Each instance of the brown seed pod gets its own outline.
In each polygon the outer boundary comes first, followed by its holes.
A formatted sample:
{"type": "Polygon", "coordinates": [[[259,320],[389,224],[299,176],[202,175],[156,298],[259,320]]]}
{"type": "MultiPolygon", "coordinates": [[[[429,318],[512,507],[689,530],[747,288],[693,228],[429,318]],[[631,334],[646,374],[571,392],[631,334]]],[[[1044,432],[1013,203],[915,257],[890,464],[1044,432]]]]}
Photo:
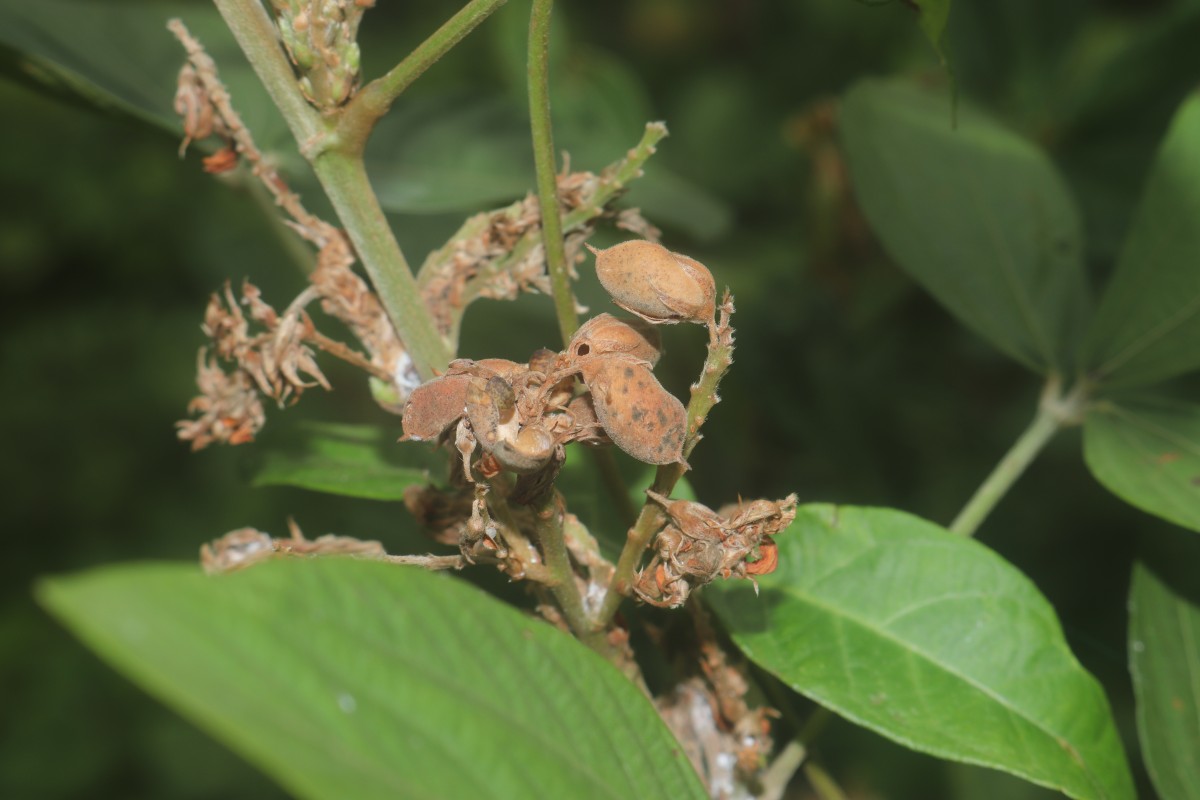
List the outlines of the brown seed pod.
{"type": "Polygon", "coordinates": [[[605,312],[585,322],[572,338],[567,350],[573,358],[581,359],[612,354],[626,355],[646,362],[653,367],[661,357],[661,338],[653,327],[641,319],[619,319],[605,312]]]}
{"type": "Polygon", "coordinates": [[[694,259],[670,252],[663,246],[645,240],[631,240],[601,251],[591,250],[596,256],[596,268],[598,279],[617,305],[652,323],[667,324],[688,321],[706,324],[712,321],[715,311],[715,282],[709,270],[694,259]]]}
{"type": "Polygon", "coordinates": [[[608,356],[585,361],[581,366],[584,381],[591,393],[598,421],[615,444],[627,453],[642,462],[660,465],[681,461],[687,422],[686,410],[680,401],[664,389],[644,362],[621,356],[608,356]]]}
{"type": "Polygon", "coordinates": [[[464,374],[448,374],[426,382],[412,392],[404,409],[402,423],[405,439],[415,441],[434,441],[463,415],[468,387],[472,377],[464,374]]]}

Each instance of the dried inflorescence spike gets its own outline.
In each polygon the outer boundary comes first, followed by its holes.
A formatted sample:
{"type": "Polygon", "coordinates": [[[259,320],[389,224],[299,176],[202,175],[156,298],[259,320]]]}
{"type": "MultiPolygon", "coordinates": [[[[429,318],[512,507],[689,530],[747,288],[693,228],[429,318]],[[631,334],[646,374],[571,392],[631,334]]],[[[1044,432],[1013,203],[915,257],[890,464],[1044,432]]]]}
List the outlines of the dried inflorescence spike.
{"type": "Polygon", "coordinates": [[[669,324],[683,321],[710,324],[714,316],[716,291],[714,279],[708,269],[694,259],[671,252],[661,245],[643,240],[631,240],[600,251],[589,247],[596,257],[596,272],[601,283],[617,305],[654,324],[669,324]]]}
{"type": "Polygon", "coordinates": [[[328,390],[330,386],[316,362],[314,353],[305,343],[317,335],[311,321],[303,310],[303,296],[281,315],[263,300],[258,289],[248,282],[243,285],[242,302],[238,303],[228,283],[221,294],[213,294],[206,310],[202,331],[211,338],[214,353],[233,368],[228,374],[207,357],[206,350],[201,349],[197,380],[202,394],[189,405],[189,413],[200,413],[200,419],[179,422],[178,436],[199,449],[213,442],[239,444],[251,441],[264,422],[261,404],[254,393],[254,389],[282,405],[293,401],[308,388],[320,386],[328,390]],[[262,327],[258,332],[251,332],[251,320],[262,327]],[[242,311],[242,304],[251,312],[249,320],[242,311]]]}
{"type": "Polygon", "coordinates": [[[781,501],[756,500],[718,513],[698,503],[670,499],[651,492],[651,499],[662,506],[669,520],[654,542],[654,555],[648,565],[637,577],[634,587],[635,594],[645,602],[662,607],[677,607],[685,601],[692,590],[717,578],[753,577],[772,572],[778,563],[777,547],[772,537],[787,528],[795,519],[797,498],[793,494],[781,501]]]}
{"type": "Polygon", "coordinates": [[[268,534],[252,528],[237,529],[201,547],[200,556],[203,569],[207,574],[220,574],[240,569],[275,558],[326,555],[351,555],[375,557],[387,556],[381,542],[327,534],[312,540],[305,538],[299,527],[289,519],[290,538],[273,538],[268,534]]]}

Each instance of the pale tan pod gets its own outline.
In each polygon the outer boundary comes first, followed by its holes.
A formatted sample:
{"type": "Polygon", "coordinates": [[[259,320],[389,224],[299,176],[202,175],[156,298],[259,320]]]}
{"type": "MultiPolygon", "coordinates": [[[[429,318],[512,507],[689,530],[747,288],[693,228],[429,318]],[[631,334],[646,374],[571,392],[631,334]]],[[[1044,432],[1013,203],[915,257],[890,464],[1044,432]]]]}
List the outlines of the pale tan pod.
{"type": "Polygon", "coordinates": [[[435,440],[457,420],[463,416],[470,376],[460,374],[442,376],[431,380],[416,388],[409,397],[403,412],[402,423],[405,438],[414,441],[426,441],[435,440]]]}
{"type": "Polygon", "coordinates": [[[715,283],[707,268],[693,259],[672,253],[662,246],[645,240],[632,240],[595,253],[597,277],[617,305],[653,323],[672,323],[683,321],[706,323],[713,318],[715,299],[715,283]]]}
{"type": "Polygon", "coordinates": [[[686,410],[680,401],[662,387],[647,365],[632,359],[611,356],[586,361],[581,367],[582,376],[591,393],[598,421],[616,445],[639,461],[658,465],[681,461],[687,422],[686,410]]]}
{"type": "Polygon", "coordinates": [[[577,359],[614,354],[626,355],[645,361],[654,367],[662,353],[661,338],[656,330],[642,319],[620,319],[605,312],[585,322],[573,336],[568,347],[570,354],[577,359]]]}

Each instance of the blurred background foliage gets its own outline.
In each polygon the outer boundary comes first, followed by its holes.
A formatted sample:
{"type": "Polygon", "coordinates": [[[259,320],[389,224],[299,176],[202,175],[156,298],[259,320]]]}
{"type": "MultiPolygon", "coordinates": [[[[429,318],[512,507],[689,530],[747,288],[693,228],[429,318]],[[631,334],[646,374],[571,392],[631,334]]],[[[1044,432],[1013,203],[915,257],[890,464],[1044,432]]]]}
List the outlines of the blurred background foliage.
{"type": "MultiPolygon", "coordinates": [[[[240,798],[280,796],[271,783],[104,667],[34,606],[29,589],[36,576],[122,560],[195,557],[199,543],[246,524],[281,535],[290,513],[310,535],[335,532],[382,540],[392,550],[424,550],[399,505],[248,486],[255,446],[190,453],[172,433],[191,396],[200,318],[208,295],[226,279],[251,278],[278,307],[302,288],[302,276],[253,195],[201,173],[196,153],[179,160],[176,139],[152,118],[96,108],[61,83],[49,88],[17,47],[59,48],[49,35],[13,45],[40,5],[3,0],[0,165],[5,184],[0,222],[1,474],[8,522],[0,575],[0,794],[11,798],[240,798]]],[[[829,0],[625,0],[603,3],[558,3],[554,85],[557,142],[576,168],[599,169],[635,142],[646,119],[663,119],[672,131],[628,202],[643,207],[672,247],[703,260],[737,295],[738,358],[689,475],[698,495],[710,504],[797,491],[802,499],[894,506],[946,524],[1033,414],[1039,381],[960,326],[883,256],[854,205],[836,146],[834,99],[860,76],[907,74],[943,86],[947,80],[906,4],[829,0]]],[[[1049,150],[1083,209],[1092,282],[1108,273],[1154,151],[1172,113],[1200,76],[1200,3],[1193,0],[957,0],[946,39],[960,94],[1049,150]]],[[[442,244],[467,214],[519,197],[534,180],[524,118],[525,1],[513,0],[413,87],[375,138],[373,171],[410,261],[442,244]]],[[[1079,456],[1078,433],[1070,430],[1043,455],[984,526],[979,538],[1027,573],[1058,609],[1075,653],[1107,688],[1135,764],[1137,748],[1124,647],[1129,566],[1136,551],[1188,534],[1121,504],[1090,479],[1079,456]]],[[[832,723],[814,752],[853,798],[1033,798],[1049,794],[1009,777],[913,754],[845,722],[832,723]]],[[[162,23],[185,3],[92,1],[84,17],[58,16],[60,39],[106,37],[110,59],[169,91],[179,64],[162,23]],[[172,66],[161,75],[137,60],[153,36],[172,66]]],[[[463,355],[520,357],[555,341],[551,304],[542,297],[479,305],[466,318],[463,355]]],[[[366,75],[379,74],[455,10],[455,3],[383,3],[368,15],[362,38],[366,75]]],[[[301,419],[399,425],[374,407],[358,376],[329,365],[336,392],[269,415],[268,440],[301,419]]],[[[703,347],[700,330],[671,329],[663,380],[684,393],[703,347]]],[[[265,143],[281,141],[268,109],[242,103],[265,143]]],[[[580,295],[597,311],[607,305],[586,268],[580,295]]],[[[1138,765],[1142,796],[1153,795],[1138,765]]]]}

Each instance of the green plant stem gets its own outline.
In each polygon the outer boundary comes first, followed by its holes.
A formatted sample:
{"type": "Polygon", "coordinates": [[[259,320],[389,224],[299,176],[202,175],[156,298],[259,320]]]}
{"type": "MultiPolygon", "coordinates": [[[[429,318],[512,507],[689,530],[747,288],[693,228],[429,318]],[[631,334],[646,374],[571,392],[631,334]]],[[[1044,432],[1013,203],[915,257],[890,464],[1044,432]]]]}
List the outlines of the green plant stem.
{"type": "Polygon", "coordinates": [[[393,103],[413,82],[501,6],[507,0],[472,0],[386,74],[372,81],[358,91],[340,115],[338,123],[339,146],[361,153],[376,122],[387,113],[393,103]]]}
{"type": "Polygon", "coordinates": [[[763,773],[760,779],[762,791],[759,795],[759,800],[782,800],[793,777],[800,768],[807,756],[807,750],[801,741],[794,739],[783,748],[763,773]]]}
{"type": "MultiPolygon", "coordinates": [[[[642,139],[622,160],[610,165],[601,174],[595,192],[588,201],[567,214],[563,220],[564,232],[583,228],[605,213],[607,207],[626,189],[629,182],[640,176],[646,160],[655,152],[657,143],[668,134],[663,122],[647,123],[642,139]]],[[[466,308],[477,299],[495,277],[521,263],[541,238],[540,231],[529,231],[506,254],[486,264],[477,275],[468,281],[463,289],[461,303],[452,310],[452,340],[457,340],[462,316],[466,308]]],[[[423,286],[436,277],[446,261],[454,257],[454,243],[478,235],[480,226],[479,218],[471,218],[447,245],[431,254],[422,267],[418,276],[418,284],[423,286]]]]}
{"type": "MultiPolygon", "coordinates": [[[[683,448],[683,458],[685,462],[701,438],[699,430],[719,398],[717,391],[721,379],[732,363],[733,339],[730,319],[733,309],[732,299],[727,292],[720,308],[721,320],[711,324],[708,350],[700,378],[691,388],[691,394],[687,410],[687,434],[683,448]]],[[[602,605],[593,622],[595,627],[604,628],[609,624],[632,583],[635,572],[650,541],[666,521],[661,506],[648,500],[644,503],[621,551],[616,568],[602,605]]],[[[658,467],[652,488],[656,493],[668,496],[687,468],[685,463],[676,462],[658,467]]]]}
{"type": "Polygon", "coordinates": [[[809,760],[803,767],[807,779],[820,800],[847,800],[847,795],[836,782],[825,770],[809,760]]]}
{"type": "Polygon", "coordinates": [[[563,531],[563,510],[561,498],[555,490],[546,492],[533,506],[536,541],[540,547],[544,562],[552,577],[552,582],[549,587],[565,618],[572,631],[582,639],[591,635],[581,597],[570,562],[563,531]]]}
{"type": "Polygon", "coordinates": [[[307,144],[321,138],[328,130],[328,125],[317,110],[311,106],[299,89],[294,71],[279,42],[275,26],[260,0],[214,0],[216,7],[275,104],[279,108],[302,152],[307,144]]]}
{"type": "Polygon", "coordinates": [[[338,148],[333,122],[323,119],[300,93],[291,65],[278,42],[274,26],[259,0],[215,0],[217,7],[259,77],[287,121],[303,155],[309,160],[366,270],[380,300],[422,378],[430,379],[452,359],[451,349],[438,332],[433,319],[421,301],[416,282],[373,191],[359,153],[346,153],[338,148]]]}
{"type": "Polygon", "coordinates": [[[449,346],[439,334],[434,320],[422,300],[416,282],[371,186],[361,157],[328,149],[313,160],[313,168],[348,235],[371,280],[373,287],[410,355],[419,375],[427,380],[446,367],[453,355],[449,346]]]}
{"type": "Polygon", "coordinates": [[[557,188],[557,172],[551,119],[548,74],[550,24],[553,0],[533,0],[530,22],[528,52],[528,88],[537,190],[541,217],[542,240],[557,318],[564,343],[570,340],[579,326],[567,262],[557,188]]]}
{"type": "Polygon", "coordinates": [[[972,536],[1029,465],[1062,427],[1079,423],[1089,395],[1089,386],[1081,381],[1069,394],[1061,394],[1061,379],[1053,374],[1047,380],[1034,419],[976,491],[948,528],[951,532],[967,536],[972,536]]]}

